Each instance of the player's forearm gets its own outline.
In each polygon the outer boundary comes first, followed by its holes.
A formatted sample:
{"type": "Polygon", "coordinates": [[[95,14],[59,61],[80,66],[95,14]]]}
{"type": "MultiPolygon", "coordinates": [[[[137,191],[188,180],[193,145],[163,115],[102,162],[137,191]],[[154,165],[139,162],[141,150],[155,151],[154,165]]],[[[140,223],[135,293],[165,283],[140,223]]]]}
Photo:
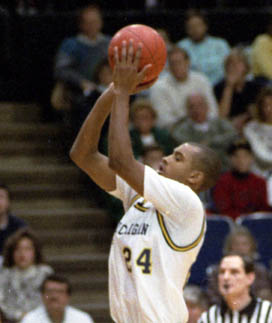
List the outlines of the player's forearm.
{"type": "Polygon", "coordinates": [[[114,101],[112,109],[110,121],[109,142],[109,163],[110,167],[116,171],[120,176],[123,169],[129,165],[132,158],[134,158],[132,148],[128,127],[129,119],[129,94],[125,93],[120,93],[115,95],[114,101]]]}
{"type": "Polygon", "coordinates": [[[84,158],[87,154],[89,156],[98,152],[98,146],[102,127],[106,119],[110,113],[113,100],[114,96],[113,91],[113,86],[110,86],[99,98],[83,124],[75,140],[71,149],[70,154],[71,158],[75,161],[80,158],[84,158]]]}

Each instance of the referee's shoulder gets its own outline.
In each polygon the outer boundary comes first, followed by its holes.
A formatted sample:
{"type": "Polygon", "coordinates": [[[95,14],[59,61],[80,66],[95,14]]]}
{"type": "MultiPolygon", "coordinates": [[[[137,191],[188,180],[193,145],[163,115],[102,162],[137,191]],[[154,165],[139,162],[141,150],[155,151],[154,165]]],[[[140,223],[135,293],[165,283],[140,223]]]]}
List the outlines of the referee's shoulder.
{"type": "Polygon", "coordinates": [[[198,323],[205,323],[214,322],[214,319],[217,312],[220,311],[220,306],[215,304],[210,307],[209,308],[206,312],[203,312],[199,320],[198,319],[198,323]]]}

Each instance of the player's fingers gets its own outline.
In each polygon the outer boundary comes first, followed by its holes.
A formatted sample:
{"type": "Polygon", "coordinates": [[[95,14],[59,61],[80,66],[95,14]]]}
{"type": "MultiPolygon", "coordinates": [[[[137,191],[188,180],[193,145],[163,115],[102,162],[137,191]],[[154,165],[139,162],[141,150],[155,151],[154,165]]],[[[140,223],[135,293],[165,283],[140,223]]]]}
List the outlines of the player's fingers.
{"type": "Polygon", "coordinates": [[[142,51],[143,44],[141,43],[139,43],[137,48],[134,61],[134,65],[137,67],[138,67],[140,62],[142,51]]]}
{"type": "Polygon", "coordinates": [[[143,69],[139,72],[138,77],[138,83],[141,83],[145,77],[147,73],[147,72],[152,66],[152,64],[147,64],[149,65],[145,65],[143,69]]]}
{"type": "Polygon", "coordinates": [[[126,62],[127,58],[127,43],[124,39],[124,41],[122,41],[122,45],[121,58],[121,62],[126,62]]]}
{"type": "Polygon", "coordinates": [[[114,48],[114,59],[116,65],[119,61],[119,55],[118,48],[116,45],[114,48]]]}
{"type": "Polygon", "coordinates": [[[133,61],[134,53],[133,41],[131,38],[129,42],[128,53],[127,57],[127,61],[130,65],[133,61]]]}

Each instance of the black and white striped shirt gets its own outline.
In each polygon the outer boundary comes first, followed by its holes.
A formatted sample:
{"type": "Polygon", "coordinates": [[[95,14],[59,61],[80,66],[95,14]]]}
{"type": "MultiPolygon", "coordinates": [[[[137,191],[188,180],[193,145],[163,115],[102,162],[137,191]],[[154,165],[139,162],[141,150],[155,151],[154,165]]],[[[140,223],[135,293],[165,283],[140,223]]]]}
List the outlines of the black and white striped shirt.
{"type": "Polygon", "coordinates": [[[210,307],[208,311],[202,314],[198,322],[199,323],[272,323],[272,303],[268,301],[257,298],[253,298],[250,304],[245,308],[239,312],[237,311],[232,311],[227,308],[225,304],[220,305],[214,305],[210,307]]]}

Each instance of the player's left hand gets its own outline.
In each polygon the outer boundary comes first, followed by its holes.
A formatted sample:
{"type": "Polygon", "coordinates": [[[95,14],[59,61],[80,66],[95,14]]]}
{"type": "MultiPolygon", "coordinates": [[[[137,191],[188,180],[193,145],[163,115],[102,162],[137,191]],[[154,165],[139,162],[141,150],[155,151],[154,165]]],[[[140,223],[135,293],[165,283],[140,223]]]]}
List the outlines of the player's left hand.
{"type": "Polygon", "coordinates": [[[151,64],[145,65],[143,69],[139,71],[139,64],[141,56],[142,46],[140,43],[136,51],[134,51],[133,40],[130,40],[128,45],[126,41],[123,41],[122,46],[121,53],[121,57],[119,57],[118,49],[116,46],[114,49],[114,53],[115,65],[113,73],[113,79],[115,91],[118,93],[124,92],[130,94],[136,93],[150,87],[156,80],[150,84],[143,85],[139,86],[139,85],[144,79],[147,71],[151,66],[151,64]]]}

